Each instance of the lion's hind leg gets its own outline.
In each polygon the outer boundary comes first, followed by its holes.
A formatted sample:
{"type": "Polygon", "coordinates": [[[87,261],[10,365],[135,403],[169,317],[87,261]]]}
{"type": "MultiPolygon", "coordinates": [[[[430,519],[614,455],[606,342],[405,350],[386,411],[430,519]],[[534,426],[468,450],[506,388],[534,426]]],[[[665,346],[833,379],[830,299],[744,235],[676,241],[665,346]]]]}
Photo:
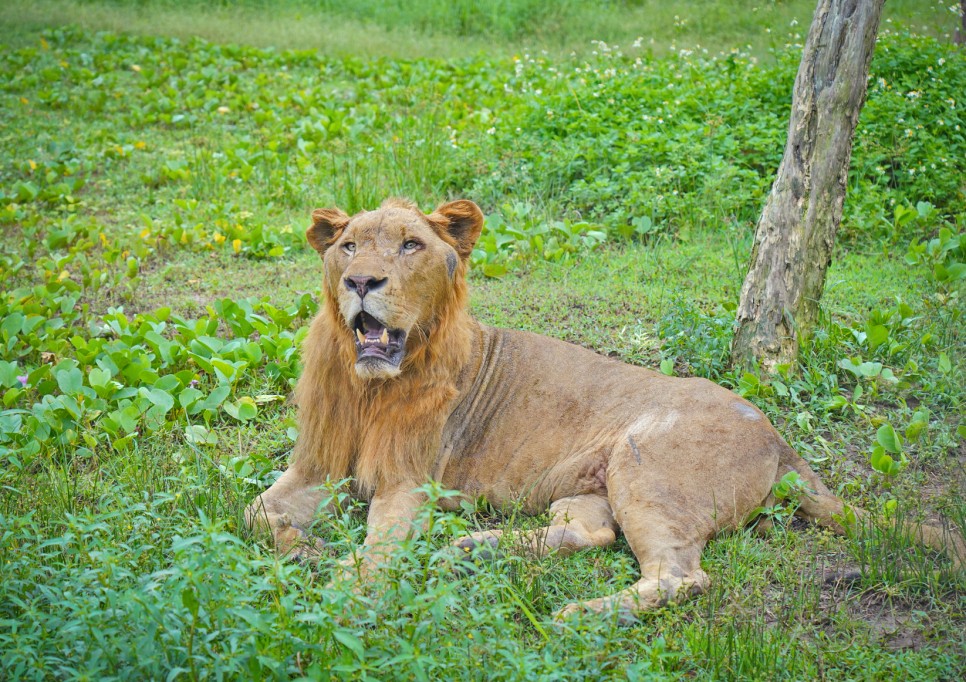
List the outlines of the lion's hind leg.
{"type": "Polygon", "coordinates": [[[626,447],[618,448],[610,462],[607,485],[609,500],[617,523],[640,565],[641,577],[636,583],[614,594],[567,605],[554,615],[558,621],[573,614],[587,612],[614,616],[623,624],[632,622],[640,614],[706,591],[711,581],[700,565],[701,552],[719,527],[735,516],[733,508],[715,502],[715,490],[702,490],[696,496],[691,477],[662,474],[665,469],[660,458],[676,450],[673,443],[664,447],[643,447],[644,439],[629,439],[626,447]],[[653,470],[643,466],[641,461],[659,463],[653,470]]]}
{"type": "Polygon", "coordinates": [[[614,614],[622,624],[632,623],[638,614],[703,593],[709,585],[709,577],[700,567],[700,555],[706,541],[689,532],[676,532],[675,521],[671,516],[652,509],[645,512],[639,509],[637,514],[621,515],[621,528],[640,564],[642,577],[633,585],[612,595],[570,604],[555,613],[555,619],[560,621],[576,613],[587,612],[614,614]]]}
{"type": "Polygon", "coordinates": [[[550,505],[551,522],[548,526],[524,532],[514,532],[511,538],[506,538],[501,530],[485,531],[474,533],[458,541],[456,545],[468,553],[478,547],[487,547],[494,551],[504,537],[503,543],[518,548],[527,555],[541,557],[551,552],[566,556],[583,549],[606,546],[615,542],[617,527],[608,501],[604,496],[588,494],[563,498],[550,505]]]}

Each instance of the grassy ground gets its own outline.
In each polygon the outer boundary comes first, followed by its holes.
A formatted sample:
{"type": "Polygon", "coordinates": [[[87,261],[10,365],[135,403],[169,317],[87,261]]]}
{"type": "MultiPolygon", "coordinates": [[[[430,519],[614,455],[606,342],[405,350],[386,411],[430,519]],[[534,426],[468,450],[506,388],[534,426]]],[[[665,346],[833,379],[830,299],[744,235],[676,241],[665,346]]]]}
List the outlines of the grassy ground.
{"type": "Polygon", "coordinates": [[[961,52],[916,32],[941,35],[956,17],[937,3],[890,2],[857,141],[843,230],[823,301],[824,319],[794,368],[774,378],[736,374],[726,364],[731,325],[756,217],[782,147],[788,90],[798,59],[787,30],[804,30],[811,3],[679,4],[672,10],[660,3],[504,3],[507,14],[541,10],[562,24],[552,35],[481,17],[482,38],[468,37],[455,16],[428,2],[388,5],[380,15],[364,2],[318,15],[293,2],[270,13],[255,3],[228,10],[201,3],[7,3],[1,9],[0,134],[0,677],[15,679],[211,678],[488,679],[961,679],[966,671],[966,581],[944,561],[884,527],[847,540],[788,521],[789,507],[766,510],[779,524],[762,537],[750,531],[715,538],[702,559],[713,585],[708,594],[649,615],[629,629],[595,617],[554,630],[548,615],[568,601],[610,593],[636,580],[635,560],[626,545],[538,562],[506,556],[468,576],[454,569],[448,541],[476,526],[525,527],[540,521],[485,508],[432,517],[435,533],[412,542],[370,593],[326,587],[332,564],[362,538],[364,517],[351,501],[320,529],[333,549],[317,568],[279,562],[241,523],[243,506],[282,470],[296,432],[288,396],[298,373],[298,345],[317,302],[320,263],[301,237],[311,207],[337,204],[352,211],[398,192],[427,207],[459,194],[479,201],[489,218],[471,273],[473,311],[485,322],[547,333],[632,362],[716,379],[760,404],[786,437],[849,502],[886,514],[941,519],[965,528],[962,305],[964,117],[959,99],[966,83],[961,52]],[[216,41],[323,48],[325,55],[190,40],[187,29],[216,41]],[[592,37],[624,42],[625,50],[566,55],[592,37]],[[723,57],[670,49],[696,43],[726,50],[723,57]],[[553,48],[543,57],[523,56],[523,45],[553,48]]]}
{"type": "MultiPolygon", "coordinates": [[[[744,2],[689,0],[671,3],[655,0],[593,1],[496,0],[492,2],[425,0],[421,2],[343,2],[296,0],[268,3],[259,0],[225,3],[196,0],[177,2],[169,0],[9,0],[0,10],[0,22],[14,43],[24,39],[21,33],[71,23],[89,30],[125,31],[143,35],[161,35],[289,49],[312,49],[338,56],[440,57],[449,58],[476,54],[507,55],[524,50],[549,50],[556,53],[589,52],[593,40],[627,45],[639,38],[657,54],[665,54],[672,45],[691,48],[699,45],[714,51],[747,46],[760,56],[795,33],[804,34],[816,4],[811,0],[744,2]]],[[[886,5],[884,21],[902,23],[924,33],[949,38],[956,26],[957,16],[948,7],[951,3],[928,0],[892,0],[886,5]]]]}

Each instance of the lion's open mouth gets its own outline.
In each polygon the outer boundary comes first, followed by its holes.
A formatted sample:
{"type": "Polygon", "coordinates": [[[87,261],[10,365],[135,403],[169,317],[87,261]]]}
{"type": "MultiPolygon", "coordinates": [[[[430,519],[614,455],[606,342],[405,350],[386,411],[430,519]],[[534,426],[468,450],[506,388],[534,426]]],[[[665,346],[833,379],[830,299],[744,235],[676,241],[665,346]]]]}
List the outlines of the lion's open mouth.
{"type": "Polygon", "coordinates": [[[389,329],[373,316],[364,311],[355,318],[353,326],[356,338],[357,362],[369,359],[384,361],[394,366],[399,366],[403,358],[405,345],[404,344],[406,334],[403,330],[395,329],[389,329]]]}

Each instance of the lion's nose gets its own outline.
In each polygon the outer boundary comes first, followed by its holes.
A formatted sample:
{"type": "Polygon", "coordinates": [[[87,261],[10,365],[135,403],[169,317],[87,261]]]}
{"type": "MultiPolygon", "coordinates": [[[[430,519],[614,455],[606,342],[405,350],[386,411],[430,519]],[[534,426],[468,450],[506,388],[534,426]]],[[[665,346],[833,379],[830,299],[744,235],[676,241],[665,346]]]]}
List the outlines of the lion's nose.
{"type": "Polygon", "coordinates": [[[360,298],[364,298],[368,292],[376,290],[382,287],[386,282],[388,278],[379,278],[368,276],[345,276],[344,283],[348,289],[357,293],[360,298]]]}

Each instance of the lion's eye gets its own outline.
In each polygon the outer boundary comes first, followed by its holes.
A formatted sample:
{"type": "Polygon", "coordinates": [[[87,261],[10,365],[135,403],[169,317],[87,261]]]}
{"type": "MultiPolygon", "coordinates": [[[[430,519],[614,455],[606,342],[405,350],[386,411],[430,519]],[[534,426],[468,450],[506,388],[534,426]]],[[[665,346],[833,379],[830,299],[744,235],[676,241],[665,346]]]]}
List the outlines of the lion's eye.
{"type": "Polygon", "coordinates": [[[353,254],[355,250],[356,246],[353,242],[347,242],[342,245],[342,250],[347,254],[353,254]]]}
{"type": "Polygon", "coordinates": [[[418,241],[414,240],[407,240],[402,247],[403,252],[407,253],[411,253],[421,248],[422,244],[418,241]]]}

